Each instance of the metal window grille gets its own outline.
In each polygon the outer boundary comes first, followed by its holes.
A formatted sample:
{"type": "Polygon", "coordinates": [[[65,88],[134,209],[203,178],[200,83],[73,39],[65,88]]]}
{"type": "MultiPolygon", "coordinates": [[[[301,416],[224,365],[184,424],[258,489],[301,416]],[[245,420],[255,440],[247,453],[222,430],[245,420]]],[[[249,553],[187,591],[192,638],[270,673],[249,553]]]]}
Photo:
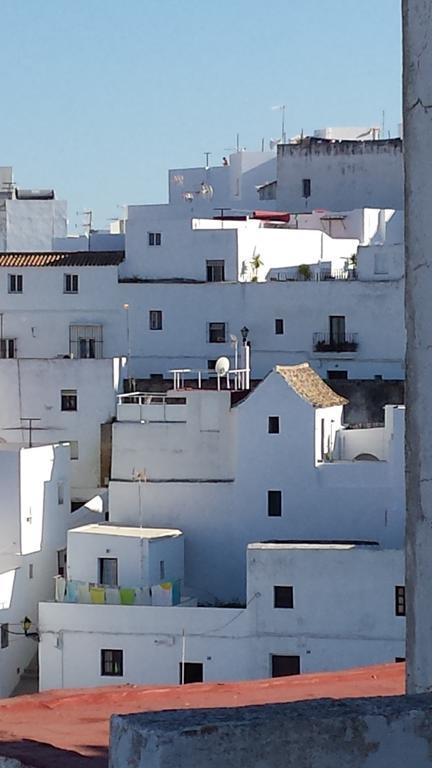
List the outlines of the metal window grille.
{"type": "Polygon", "coordinates": [[[103,357],[103,329],[102,325],[71,325],[69,328],[69,351],[71,356],[80,359],[99,359],[103,357]]]}
{"type": "Polygon", "coordinates": [[[101,676],[123,676],[123,650],[105,649],[101,649],[101,676]]]}
{"type": "Polygon", "coordinates": [[[149,310],[149,326],[150,330],[162,330],[162,310],[149,310]]]}

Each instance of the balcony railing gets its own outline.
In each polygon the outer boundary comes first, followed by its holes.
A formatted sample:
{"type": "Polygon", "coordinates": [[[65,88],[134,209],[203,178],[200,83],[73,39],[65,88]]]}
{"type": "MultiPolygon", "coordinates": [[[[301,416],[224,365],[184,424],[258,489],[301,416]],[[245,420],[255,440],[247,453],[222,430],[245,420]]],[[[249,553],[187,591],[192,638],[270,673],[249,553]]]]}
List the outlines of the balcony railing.
{"type": "Polygon", "coordinates": [[[356,333],[333,334],[327,333],[314,333],[313,338],[313,348],[315,352],[325,353],[330,352],[338,352],[342,353],[347,352],[355,352],[358,347],[358,334],[356,333]]]}

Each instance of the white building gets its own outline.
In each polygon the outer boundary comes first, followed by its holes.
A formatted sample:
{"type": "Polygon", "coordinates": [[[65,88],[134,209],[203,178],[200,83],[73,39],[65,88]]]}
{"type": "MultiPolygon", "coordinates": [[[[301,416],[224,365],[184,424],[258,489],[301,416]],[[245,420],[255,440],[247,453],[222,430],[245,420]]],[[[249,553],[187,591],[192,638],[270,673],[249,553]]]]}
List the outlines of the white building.
{"type": "Polygon", "coordinates": [[[54,190],[24,189],[17,187],[13,180],[12,167],[0,167],[0,252],[27,251],[51,251],[54,238],[65,236],[67,231],[67,203],[55,198],[54,190]]]}
{"type": "Polygon", "coordinates": [[[338,140],[326,138],[306,137],[295,143],[279,144],[277,148],[277,174],[274,180],[259,189],[260,198],[280,210],[299,212],[321,208],[333,211],[345,211],[363,207],[403,209],[403,160],[401,139],[369,140],[338,140]]]}
{"type": "MultiPolygon", "coordinates": [[[[254,221],[246,232],[243,251],[236,245],[240,230],[222,228],[190,231],[183,220],[167,220],[167,257],[164,253],[164,227],[160,226],[161,246],[150,246],[138,210],[133,249],[135,267],[128,266],[128,256],[114,252],[98,253],[0,254],[0,300],[3,308],[0,317],[0,350],[3,357],[52,358],[69,355],[87,358],[129,356],[129,374],[136,377],[169,376],[172,368],[210,369],[221,354],[233,357],[232,335],[239,337],[241,327],[248,327],[253,378],[261,378],[278,362],[291,364],[307,360],[324,376],[403,379],[405,335],[403,313],[404,284],[399,270],[383,275],[379,263],[376,271],[362,267],[363,252],[358,258],[357,271],[348,268],[341,276],[358,279],[305,280],[295,265],[319,264],[328,277],[328,258],[339,263],[355,249],[344,245],[357,239],[331,238],[321,231],[284,231],[258,227],[254,221]],[[257,282],[239,282],[235,276],[245,262],[250,280],[254,255],[269,254],[266,265],[257,269],[257,282]],[[279,268],[271,272],[273,238],[279,238],[279,268]],[[176,242],[182,231],[185,239],[175,268],[176,242]],[[292,252],[284,252],[282,238],[291,238],[292,252]],[[255,238],[263,236],[269,244],[266,252],[255,238]],[[204,251],[198,247],[202,235],[207,241],[204,251]],[[224,259],[207,259],[205,255],[220,256],[222,248],[224,259]],[[220,245],[209,251],[212,238],[220,245]],[[172,275],[189,274],[190,281],[172,275]],[[228,252],[220,242],[232,243],[228,252]],[[296,275],[286,274],[292,264],[296,275]],[[268,270],[270,279],[260,283],[268,270]],[[147,256],[152,249],[159,255],[147,256]],[[124,276],[119,278],[119,265],[124,276]]],[[[132,212],[130,223],[132,234],[135,226],[132,212]]],[[[367,250],[364,257],[368,264],[372,261],[367,250]]]]}
{"type": "MultiPolygon", "coordinates": [[[[240,680],[346,668],[359,665],[389,662],[404,656],[404,570],[402,550],[384,550],[372,543],[331,542],[309,543],[276,541],[251,544],[248,549],[248,598],[245,606],[238,608],[189,607],[185,604],[161,607],[138,604],[113,605],[107,598],[113,587],[95,587],[105,599],[90,605],[85,593],[81,601],[67,602],[45,602],[40,605],[40,689],[109,685],[115,682],[138,684],[173,684],[181,682],[240,680]]],[[[104,551],[102,542],[97,552],[89,537],[83,542],[83,534],[75,533],[76,538],[81,539],[79,552],[69,558],[92,558],[91,564],[80,572],[96,574],[100,563],[96,555],[104,551]]],[[[137,558],[132,536],[128,541],[131,560],[137,558]]],[[[111,541],[112,535],[102,533],[99,538],[111,541]]],[[[139,597],[141,590],[129,590],[139,597]]]]}
{"type": "Polygon", "coordinates": [[[385,427],[373,429],[344,429],[341,422],[344,399],[334,393],[307,364],[295,366],[277,366],[253,392],[240,402],[231,406],[231,392],[183,389],[161,395],[123,397],[113,426],[112,469],[109,490],[109,520],[116,524],[134,524],[180,528],[186,535],[186,584],[202,600],[242,601],[245,593],[244,553],[249,542],[276,539],[354,538],[375,540],[390,548],[402,546],[405,510],[403,460],[404,408],[391,406],[385,408],[385,427]]]}
{"type": "Polygon", "coordinates": [[[27,665],[37,652],[34,633],[38,633],[37,610],[38,601],[51,597],[53,578],[63,564],[66,539],[66,530],[70,516],[69,473],[69,450],[67,446],[49,445],[28,448],[1,443],[0,448],[0,526],[1,530],[0,547],[0,698],[10,695],[27,665]],[[32,621],[29,631],[34,634],[26,637],[22,623],[26,616],[32,621]]]}
{"type": "MultiPolygon", "coordinates": [[[[109,425],[115,415],[116,397],[122,390],[122,381],[125,374],[125,359],[66,359],[54,357],[50,359],[38,359],[32,358],[0,360],[0,438],[8,443],[21,440],[25,443],[68,442],[70,446],[72,500],[77,501],[86,501],[95,495],[100,487],[106,485],[109,474],[109,461],[104,472],[101,463],[101,431],[105,423],[108,431],[105,440],[109,435],[109,425]]],[[[78,349],[83,339],[89,349],[90,340],[85,338],[88,328],[76,326],[78,333],[75,343],[78,349]]],[[[32,327],[36,337],[40,332],[40,327],[32,327]]],[[[17,323],[22,323],[23,317],[15,316],[17,323]]]]}

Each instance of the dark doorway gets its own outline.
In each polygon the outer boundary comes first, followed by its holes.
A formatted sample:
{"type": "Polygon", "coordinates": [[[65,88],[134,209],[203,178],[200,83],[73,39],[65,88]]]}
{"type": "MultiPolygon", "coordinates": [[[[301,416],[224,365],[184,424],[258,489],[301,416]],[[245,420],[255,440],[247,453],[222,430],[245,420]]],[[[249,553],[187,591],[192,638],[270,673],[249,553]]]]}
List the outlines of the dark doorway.
{"type": "Polygon", "coordinates": [[[182,680],[182,669],[183,665],[180,661],[179,668],[179,679],[180,685],[183,681],[184,684],[195,683],[203,682],[203,663],[184,662],[184,675],[182,680]]]}
{"type": "Polygon", "coordinates": [[[296,655],[271,655],[272,677],[288,676],[300,674],[300,656],[296,655]]]}

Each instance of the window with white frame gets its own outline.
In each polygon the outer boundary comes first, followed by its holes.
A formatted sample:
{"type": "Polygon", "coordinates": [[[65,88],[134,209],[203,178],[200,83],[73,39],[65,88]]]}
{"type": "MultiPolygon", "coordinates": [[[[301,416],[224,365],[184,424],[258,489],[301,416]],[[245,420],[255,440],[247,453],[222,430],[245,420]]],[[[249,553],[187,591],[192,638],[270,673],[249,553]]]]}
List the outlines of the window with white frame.
{"type": "Polygon", "coordinates": [[[8,274],[8,293],[23,293],[23,276],[20,274],[8,274]]]}
{"type": "Polygon", "coordinates": [[[79,274],[71,274],[67,273],[63,275],[64,279],[64,288],[63,286],[64,293],[69,293],[77,294],[79,291],[79,274]]]}
{"type": "Polygon", "coordinates": [[[148,232],[148,245],[151,246],[161,246],[161,233],[159,232],[148,232]]]}
{"type": "Polygon", "coordinates": [[[162,310],[149,310],[149,326],[150,330],[162,330],[163,319],[162,310]]]}
{"type": "Polygon", "coordinates": [[[208,343],[225,343],[226,339],[226,323],[220,322],[210,322],[208,325],[208,343]]]}

